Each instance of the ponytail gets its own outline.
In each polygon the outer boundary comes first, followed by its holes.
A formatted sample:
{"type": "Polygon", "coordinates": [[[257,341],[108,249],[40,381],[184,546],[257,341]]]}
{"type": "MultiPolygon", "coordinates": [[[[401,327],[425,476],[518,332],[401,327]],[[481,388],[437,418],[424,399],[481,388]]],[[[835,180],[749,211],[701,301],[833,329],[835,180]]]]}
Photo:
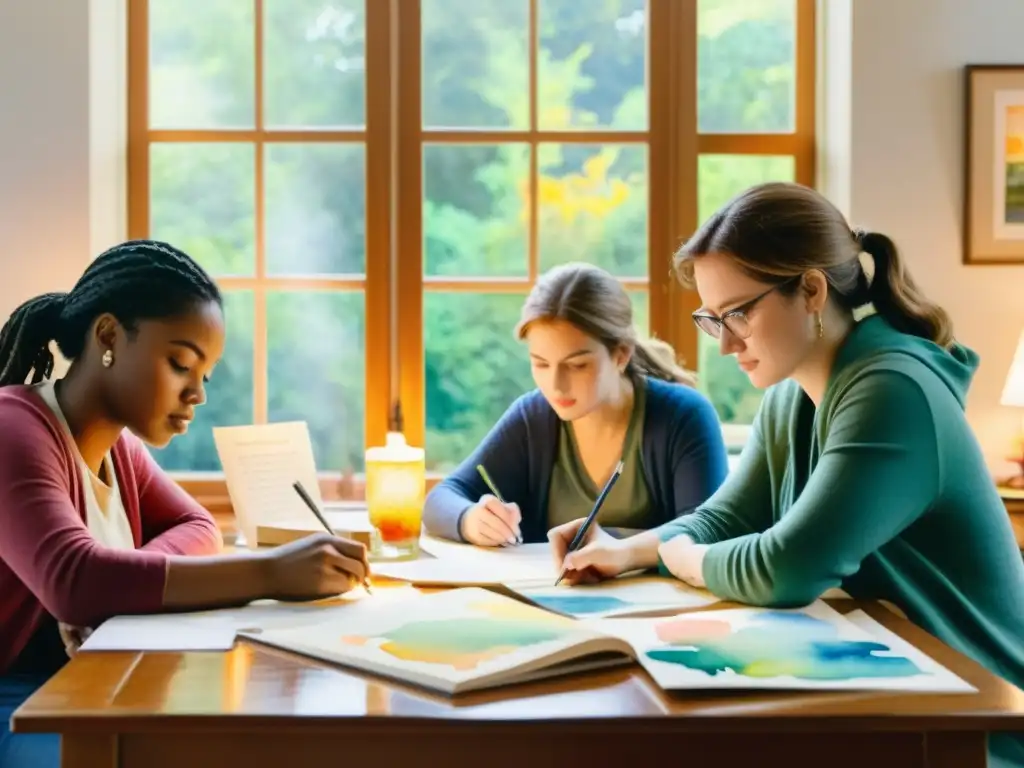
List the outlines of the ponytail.
{"type": "Polygon", "coordinates": [[[49,344],[59,336],[61,314],[65,305],[66,293],[46,293],[30,300],[17,307],[0,331],[0,387],[26,383],[31,373],[31,383],[35,384],[48,378],[53,371],[54,359],[49,344]]]}
{"type": "Polygon", "coordinates": [[[875,262],[874,275],[868,288],[868,295],[876,310],[890,325],[903,332],[930,340],[944,348],[949,348],[954,342],[953,325],[950,317],[946,311],[925,297],[904,267],[896,246],[890,238],[880,233],[857,230],[852,234],[860,249],[869,254],[875,262]]]}
{"type": "Polygon", "coordinates": [[[659,339],[652,338],[636,340],[633,353],[627,368],[627,373],[634,375],[643,375],[653,378],[689,386],[696,386],[696,377],[677,363],[673,348],[667,343],[659,339]]]}

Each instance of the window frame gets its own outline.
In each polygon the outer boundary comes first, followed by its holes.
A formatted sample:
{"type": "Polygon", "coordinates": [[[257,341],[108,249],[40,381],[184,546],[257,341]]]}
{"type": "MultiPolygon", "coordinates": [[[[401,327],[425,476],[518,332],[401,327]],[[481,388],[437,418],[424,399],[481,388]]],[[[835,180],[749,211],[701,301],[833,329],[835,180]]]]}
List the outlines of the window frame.
{"type": "MultiPolygon", "coordinates": [[[[623,281],[630,287],[648,286],[650,333],[669,342],[687,366],[697,367],[699,334],[689,315],[700,305],[696,293],[682,287],[670,274],[671,253],[698,224],[698,161],[703,154],[792,156],[797,183],[816,185],[816,0],[796,0],[794,126],[792,133],[699,133],[697,118],[697,0],[647,0],[648,124],[645,131],[537,131],[536,44],[530,46],[530,127],[521,131],[459,131],[423,129],[421,114],[420,0],[375,0],[366,3],[366,124],[363,130],[267,130],[262,123],[264,0],[254,0],[256,86],[253,130],[152,130],[149,126],[149,55],[148,0],[128,0],[127,31],[127,236],[146,237],[149,232],[149,149],[153,141],[252,140],[256,149],[256,277],[217,279],[222,288],[254,290],[254,421],[267,420],[267,360],[265,293],[276,288],[350,290],[358,285],[366,294],[366,350],[387,350],[387,354],[366,355],[365,382],[365,445],[383,444],[393,403],[400,400],[405,417],[405,433],[411,444],[424,445],[426,423],[423,306],[427,286],[466,290],[501,287],[505,290],[528,290],[536,276],[538,260],[536,152],[531,153],[530,268],[526,279],[437,280],[423,275],[422,149],[425,142],[554,141],[570,143],[622,143],[624,133],[647,136],[631,139],[648,148],[648,278],[623,281]],[[366,151],[366,275],[325,278],[267,277],[263,225],[263,145],[269,141],[315,142],[336,140],[361,141],[366,151]]],[[[173,472],[171,477],[215,514],[230,519],[231,507],[222,472],[173,472]]],[[[321,472],[321,491],[325,499],[362,499],[362,477],[342,478],[338,472],[321,472]]],[[[750,428],[729,424],[724,431],[733,450],[741,447],[750,428]]],[[[537,41],[537,0],[530,0],[530,41],[537,41]]],[[[441,478],[431,472],[428,487],[441,478]]]]}

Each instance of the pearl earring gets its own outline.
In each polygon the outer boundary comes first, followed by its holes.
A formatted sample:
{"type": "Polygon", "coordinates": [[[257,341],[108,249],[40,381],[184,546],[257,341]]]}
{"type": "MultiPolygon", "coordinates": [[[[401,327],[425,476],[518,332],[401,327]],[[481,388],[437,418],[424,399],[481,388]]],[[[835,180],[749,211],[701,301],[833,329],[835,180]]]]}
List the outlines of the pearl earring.
{"type": "Polygon", "coordinates": [[[103,354],[101,359],[102,365],[106,368],[110,368],[114,362],[114,358],[113,353],[111,349],[107,349],[103,354]]]}

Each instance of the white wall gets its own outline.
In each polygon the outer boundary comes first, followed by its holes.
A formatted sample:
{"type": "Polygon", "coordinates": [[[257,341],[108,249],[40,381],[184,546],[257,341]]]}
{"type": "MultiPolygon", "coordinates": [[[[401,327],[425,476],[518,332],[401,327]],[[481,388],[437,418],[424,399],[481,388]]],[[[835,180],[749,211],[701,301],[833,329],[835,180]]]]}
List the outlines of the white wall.
{"type": "Polygon", "coordinates": [[[982,362],[968,400],[968,415],[995,472],[1009,471],[1004,458],[1021,423],[1021,412],[998,406],[1000,394],[1024,321],[1024,266],[963,266],[961,252],[963,104],[963,64],[1024,62],[1024,2],[1009,0],[825,0],[823,93],[824,121],[823,189],[838,202],[855,224],[890,234],[901,248],[908,267],[922,289],[951,312],[959,339],[979,353],[982,362]]]}
{"type": "MultiPolygon", "coordinates": [[[[886,232],[896,239],[921,287],[952,312],[959,337],[981,354],[982,364],[970,397],[968,413],[994,470],[1003,471],[1002,458],[1020,422],[1019,414],[997,405],[1003,379],[1024,321],[1024,267],[966,267],[961,265],[962,147],[962,64],[1024,60],[1020,32],[1024,27],[1024,3],[1010,0],[822,0],[824,15],[822,90],[823,186],[857,224],[886,232]]],[[[123,236],[124,89],[123,82],[123,0],[34,0],[0,2],[0,317],[34,293],[70,286],[93,254],[123,236]]]]}
{"type": "Polygon", "coordinates": [[[26,2],[4,0],[0,5],[0,276],[0,312],[5,318],[19,302],[44,291],[69,288],[87,263],[90,245],[89,58],[89,4],[83,0],[34,0],[26,2]]]}

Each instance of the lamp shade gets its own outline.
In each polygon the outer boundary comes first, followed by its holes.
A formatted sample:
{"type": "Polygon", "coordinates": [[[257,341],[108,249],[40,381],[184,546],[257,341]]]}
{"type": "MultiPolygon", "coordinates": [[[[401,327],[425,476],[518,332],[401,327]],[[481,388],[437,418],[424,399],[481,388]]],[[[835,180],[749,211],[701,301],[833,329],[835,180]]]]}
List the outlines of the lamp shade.
{"type": "Polygon", "coordinates": [[[1019,407],[1024,408],[1024,333],[1022,331],[1015,354],[1008,373],[1000,401],[1002,406],[1019,407]]]}

